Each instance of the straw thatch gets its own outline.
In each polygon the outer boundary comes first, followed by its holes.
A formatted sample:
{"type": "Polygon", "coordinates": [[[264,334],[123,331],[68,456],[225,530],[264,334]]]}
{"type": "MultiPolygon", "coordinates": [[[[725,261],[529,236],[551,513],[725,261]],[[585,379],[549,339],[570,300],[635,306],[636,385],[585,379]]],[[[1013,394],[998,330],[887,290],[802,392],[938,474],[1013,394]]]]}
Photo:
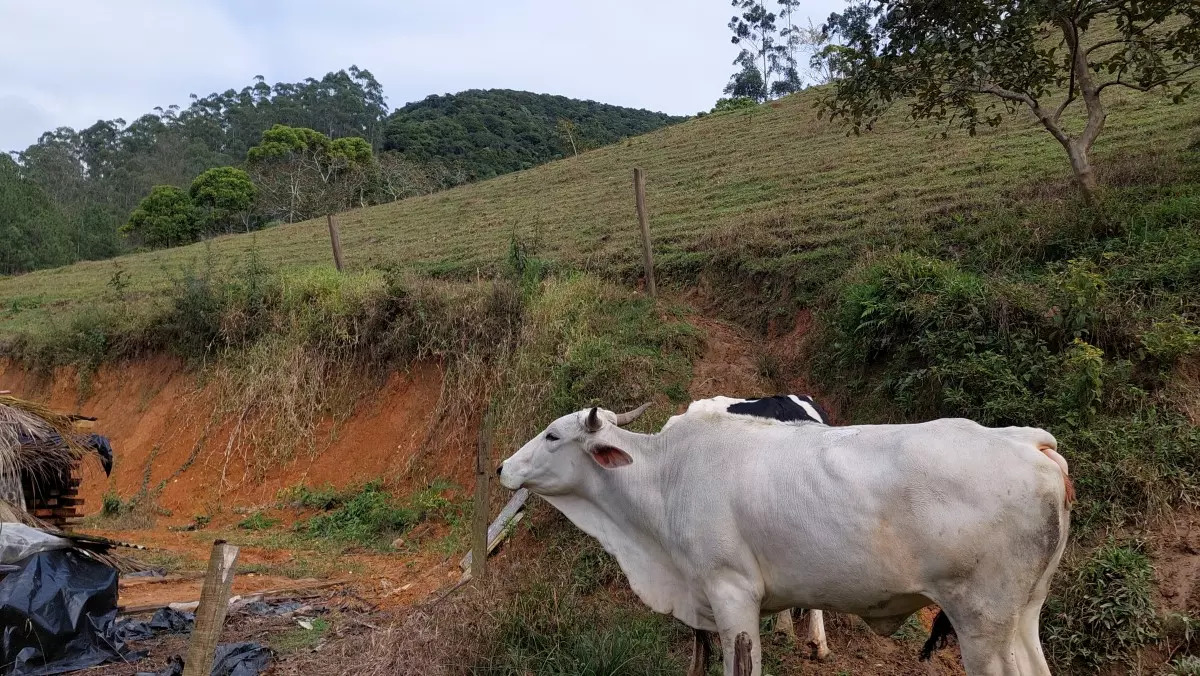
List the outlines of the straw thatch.
{"type": "Polygon", "coordinates": [[[75,424],[77,417],[61,414],[41,404],[5,395],[0,395],[0,498],[22,509],[26,507],[21,486],[23,476],[36,485],[60,476],[85,458],[94,455],[76,439],[75,424]]]}

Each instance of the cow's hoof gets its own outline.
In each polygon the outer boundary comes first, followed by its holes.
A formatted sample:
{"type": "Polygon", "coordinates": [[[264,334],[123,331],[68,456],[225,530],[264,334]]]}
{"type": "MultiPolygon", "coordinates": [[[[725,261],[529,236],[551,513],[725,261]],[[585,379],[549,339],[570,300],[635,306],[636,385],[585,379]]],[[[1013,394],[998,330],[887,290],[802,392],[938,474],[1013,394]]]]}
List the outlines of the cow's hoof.
{"type": "Polygon", "coordinates": [[[830,650],[821,651],[814,649],[811,656],[812,660],[820,662],[828,662],[833,659],[834,655],[830,650]]]}

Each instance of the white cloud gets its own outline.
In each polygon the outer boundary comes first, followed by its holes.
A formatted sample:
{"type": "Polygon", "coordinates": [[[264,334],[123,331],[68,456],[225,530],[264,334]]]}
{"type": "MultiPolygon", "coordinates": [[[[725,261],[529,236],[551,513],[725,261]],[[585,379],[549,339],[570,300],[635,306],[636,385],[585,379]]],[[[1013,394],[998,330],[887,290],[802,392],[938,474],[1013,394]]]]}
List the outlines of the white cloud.
{"type": "Polygon", "coordinates": [[[216,7],[197,2],[157,2],[153,0],[123,0],[119,2],[30,2],[18,0],[0,0],[0,24],[5,25],[5,39],[0,42],[0,98],[0,149],[22,149],[37,138],[23,127],[21,108],[37,107],[54,120],[50,126],[84,127],[102,118],[123,117],[130,120],[158,105],[187,104],[187,93],[201,93],[250,81],[258,57],[249,36],[216,7]]]}

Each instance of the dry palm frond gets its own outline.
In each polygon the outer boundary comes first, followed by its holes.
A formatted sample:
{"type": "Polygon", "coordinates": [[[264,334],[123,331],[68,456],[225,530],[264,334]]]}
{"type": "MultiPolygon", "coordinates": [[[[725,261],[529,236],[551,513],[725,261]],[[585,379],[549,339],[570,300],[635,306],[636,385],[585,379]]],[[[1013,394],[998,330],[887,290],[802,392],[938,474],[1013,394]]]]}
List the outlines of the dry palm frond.
{"type": "Polygon", "coordinates": [[[111,551],[114,547],[121,547],[147,550],[147,547],[111,540],[97,536],[65,532],[29,514],[17,506],[0,499],[0,522],[20,523],[58,537],[71,541],[73,545],[72,550],[84,557],[93,559],[122,573],[128,573],[149,570],[150,566],[129,557],[116,554],[111,551]]]}
{"type": "Polygon", "coordinates": [[[73,416],[63,415],[43,405],[10,396],[0,396],[0,497],[20,505],[24,502],[19,494],[22,475],[37,483],[51,480],[71,468],[73,464],[88,456],[87,450],[74,435],[75,420],[73,416]]]}

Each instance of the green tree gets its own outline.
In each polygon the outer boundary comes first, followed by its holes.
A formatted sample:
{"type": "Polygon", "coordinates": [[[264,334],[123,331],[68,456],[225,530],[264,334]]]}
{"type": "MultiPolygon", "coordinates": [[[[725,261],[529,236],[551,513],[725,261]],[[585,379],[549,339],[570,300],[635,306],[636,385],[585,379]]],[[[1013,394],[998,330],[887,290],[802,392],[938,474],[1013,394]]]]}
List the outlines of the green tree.
{"type": "Polygon", "coordinates": [[[734,99],[744,99],[759,103],[766,100],[768,92],[761,72],[758,68],[752,55],[745,49],[734,64],[740,64],[743,68],[732,76],[730,81],[722,91],[734,99]]]}
{"type": "Polygon", "coordinates": [[[1122,87],[1143,91],[1164,88],[1177,100],[1187,94],[1193,83],[1184,76],[1200,67],[1200,3],[1164,0],[866,0],[829,19],[825,30],[845,43],[844,75],[820,105],[831,117],[849,119],[855,131],[869,127],[897,99],[907,99],[911,117],[960,126],[973,134],[979,124],[998,125],[1004,113],[1026,108],[1065,149],[1081,194],[1090,204],[1097,200],[1097,185],[1091,161],[1091,149],[1104,128],[1107,117],[1103,94],[1110,88],[1122,87]],[[1064,114],[1080,101],[1087,119],[1074,130],[1064,114]]]}
{"type": "Polygon", "coordinates": [[[197,209],[201,227],[210,232],[232,232],[237,226],[249,231],[251,222],[251,210],[258,192],[247,173],[241,169],[228,166],[210,169],[199,175],[192,183],[189,189],[189,195],[192,203],[197,209]]]}
{"type": "Polygon", "coordinates": [[[64,217],[46,193],[35,183],[22,176],[20,166],[7,154],[0,154],[0,274],[13,274],[51,265],[60,265],[70,261],[69,238],[64,217]]]}
{"type": "Polygon", "coordinates": [[[787,53],[786,47],[777,43],[776,15],[766,10],[762,0],[731,0],[731,5],[741,10],[741,14],[731,17],[728,26],[732,32],[732,43],[743,47],[733,64],[742,66],[726,88],[725,93],[735,96],[750,96],[761,102],[772,93],[772,76],[777,73],[781,65],[781,57],[787,53]],[[752,91],[755,69],[760,77],[761,85],[752,91]]]}
{"type": "Polygon", "coordinates": [[[783,40],[782,49],[774,54],[776,70],[779,74],[778,78],[771,86],[771,93],[776,96],[782,96],[799,91],[804,84],[800,73],[797,53],[804,45],[805,29],[796,25],[794,18],[795,10],[800,4],[800,0],[777,0],[780,7],[779,18],[782,24],[778,35],[783,40]]]}
{"type": "Polygon", "coordinates": [[[195,208],[186,192],[174,186],[160,185],[152,188],[150,193],[144,198],[132,212],[128,221],[121,229],[122,233],[137,240],[150,247],[166,247],[189,243],[197,240],[202,231],[195,208]]]}
{"type": "Polygon", "coordinates": [[[551,160],[572,156],[574,152],[606,145],[626,137],[642,134],[682,120],[665,114],[555,96],[508,90],[471,90],[449,95],[430,96],[396,110],[388,120],[384,149],[401,153],[409,160],[424,165],[427,175],[438,178],[439,187],[450,187],[465,180],[478,180],[533,167],[551,160]],[[568,119],[573,126],[574,149],[558,123],[568,119]]]}
{"type": "Polygon", "coordinates": [[[342,210],[358,204],[365,205],[372,165],[372,148],[364,138],[347,137],[332,139],[316,130],[276,124],[264,133],[260,143],[247,152],[247,163],[259,192],[264,210],[289,222],[296,221],[342,210]]]}

